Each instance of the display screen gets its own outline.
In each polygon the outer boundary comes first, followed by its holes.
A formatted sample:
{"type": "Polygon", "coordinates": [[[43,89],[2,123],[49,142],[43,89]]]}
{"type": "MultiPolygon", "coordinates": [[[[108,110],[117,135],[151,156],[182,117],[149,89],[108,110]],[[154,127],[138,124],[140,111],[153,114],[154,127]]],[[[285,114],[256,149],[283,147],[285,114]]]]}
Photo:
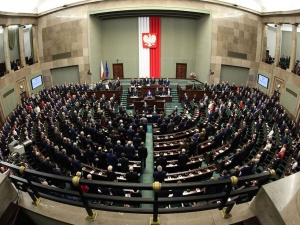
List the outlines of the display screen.
{"type": "Polygon", "coordinates": [[[32,89],[33,90],[42,85],[43,84],[42,75],[40,75],[36,77],[31,79],[31,83],[32,89]]]}
{"type": "Polygon", "coordinates": [[[265,88],[268,88],[269,80],[269,78],[260,74],[258,74],[258,76],[257,83],[265,88]]]}

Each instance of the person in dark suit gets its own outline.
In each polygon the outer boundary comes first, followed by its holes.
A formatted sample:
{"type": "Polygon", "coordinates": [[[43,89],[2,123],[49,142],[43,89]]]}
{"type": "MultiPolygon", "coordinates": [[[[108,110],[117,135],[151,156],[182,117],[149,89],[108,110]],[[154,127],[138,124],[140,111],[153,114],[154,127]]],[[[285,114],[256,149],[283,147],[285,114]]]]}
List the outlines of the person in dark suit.
{"type": "Polygon", "coordinates": [[[156,159],[156,163],[157,167],[159,165],[161,166],[163,171],[167,170],[166,169],[167,161],[166,157],[163,156],[165,155],[161,152],[159,155],[159,158],[156,159]]]}
{"type": "Polygon", "coordinates": [[[146,78],[143,79],[143,85],[150,85],[150,79],[146,77],[146,78]]]}
{"type": "Polygon", "coordinates": [[[107,181],[113,181],[117,179],[117,177],[114,171],[113,172],[113,167],[112,166],[108,166],[106,176],[107,174],[107,181]]]}
{"type": "Polygon", "coordinates": [[[150,80],[150,84],[153,85],[155,85],[156,81],[154,77],[153,76],[150,80]]]}
{"type": "Polygon", "coordinates": [[[115,169],[117,166],[118,160],[116,155],[113,153],[113,149],[111,148],[107,154],[107,159],[108,165],[110,165],[114,167],[115,169]]]}
{"type": "MultiPolygon", "coordinates": [[[[95,185],[88,185],[88,193],[97,194],[98,194],[98,187],[95,185]]],[[[87,177],[88,180],[92,180],[92,175],[90,174],[88,174],[87,177]]]]}
{"type": "Polygon", "coordinates": [[[138,172],[134,172],[134,169],[131,165],[129,168],[129,172],[126,173],[126,179],[128,182],[137,183],[139,182],[139,177],[137,173],[138,172]]]}
{"type": "MultiPolygon", "coordinates": [[[[112,195],[115,196],[123,196],[124,198],[125,194],[125,193],[123,189],[122,188],[112,187],[111,190],[112,195]]],[[[118,182],[117,178],[116,180],[115,178],[114,182],[118,182]]]]}
{"type": "Polygon", "coordinates": [[[133,160],[134,158],[135,152],[135,148],[132,144],[132,141],[128,141],[128,143],[125,147],[125,152],[126,156],[129,160],[133,160]]]}
{"type": "Polygon", "coordinates": [[[239,177],[240,176],[245,176],[253,174],[252,173],[252,167],[251,163],[247,163],[240,171],[239,177]]]}
{"type": "Polygon", "coordinates": [[[134,90],[132,92],[132,96],[137,97],[138,97],[138,91],[135,87],[134,90]]]}
{"type": "Polygon", "coordinates": [[[141,146],[139,147],[138,148],[138,154],[140,161],[141,159],[141,164],[143,167],[144,169],[146,166],[146,161],[148,154],[147,148],[145,147],[144,142],[141,142],[141,146]]]}
{"type": "Polygon", "coordinates": [[[158,165],[160,166],[157,166],[157,172],[156,170],[153,174],[154,181],[156,181],[162,183],[166,177],[166,171],[164,171],[162,170],[162,166],[158,165]]]}
{"type": "Polygon", "coordinates": [[[121,163],[121,171],[124,172],[128,172],[129,166],[129,161],[126,157],[125,159],[125,155],[126,154],[122,153],[122,156],[119,160],[120,165],[121,163]]]}
{"type": "Polygon", "coordinates": [[[135,87],[136,83],[136,79],[135,81],[133,77],[130,82],[131,87],[135,87]]]}
{"type": "Polygon", "coordinates": [[[166,87],[169,87],[170,85],[170,80],[167,78],[164,83],[166,87]]]}
{"type": "Polygon", "coordinates": [[[189,160],[189,156],[186,154],[186,150],[184,149],[182,149],[181,154],[179,154],[177,163],[179,168],[179,171],[184,171],[188,168],[186,166],[189,160]]]}
{"type": "Polygon", "coordinates": [[[168,126],[166,122],[165,121],[164,119],[162,123],[160,126],[160,133],[162,134],[166,134],[167,132],[167,128],[168,130],[167,126],[168,126]]]}
{"type": "Polygon", "coordinates": [[[163,85],[164,83],[163,78],[159,78],[158,83],[159,85],[163,85]]]}

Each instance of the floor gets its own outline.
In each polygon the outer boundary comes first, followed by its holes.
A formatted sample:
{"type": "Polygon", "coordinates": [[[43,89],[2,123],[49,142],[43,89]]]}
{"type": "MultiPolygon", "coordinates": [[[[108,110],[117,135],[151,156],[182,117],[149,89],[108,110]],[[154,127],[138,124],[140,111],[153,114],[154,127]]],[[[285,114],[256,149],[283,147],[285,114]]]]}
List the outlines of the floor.
{"type": "MultiPolygon", "coordinates": [[[[25,193],[21,193],[20,205],[30,210],[50,217],[54,219],[67,222],[67,223],[84,225],[88,224],[99,225],[149,225],[151,215],[139,214],[131,214],[112,212],[97,211],[97,217],[95,221],[86,220],[86,213],[85,209],[77,207],[62,204],[45,199],[41,199],[40,205],[36,206],[33,205],[29,196],[25,193]]],[[[248,202],[237,206],[234,206],[231,213],[233,217],[226,219],[223,218],[221,213],[218,209],[213,210],[188,213],[177,214],[161,215],[160,218],[161,225],[229,225],[249,218],[254,216],[250,210],[248,202]]]]}

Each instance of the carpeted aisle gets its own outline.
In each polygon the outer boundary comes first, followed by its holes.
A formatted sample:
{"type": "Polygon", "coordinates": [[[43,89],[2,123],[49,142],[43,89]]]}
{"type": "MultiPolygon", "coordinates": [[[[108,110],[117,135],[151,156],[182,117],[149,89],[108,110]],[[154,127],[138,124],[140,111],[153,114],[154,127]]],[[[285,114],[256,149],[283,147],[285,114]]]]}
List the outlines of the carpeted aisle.
{"type": "MultiPolygon", "coordinates": [[[[153,166],[154,164],[153,159],[154,161],[153,148],[153,143],[152,128],[152,124],[148,124],[147,126],[146,141],[145,145],[147,148],[148,152],[148,156],[146,162],[146,167],[141,176],[141,183],[153,183],[153,174],[154,170],[153,166]]],[[[142,196],[146,198],[153,198],[153,191],[144,190],[143,192],[142,190],[142,196]]],[[[144,208],[152,208],[152,205],[144,204],[142,204],[141,207],[144,208]]]]}

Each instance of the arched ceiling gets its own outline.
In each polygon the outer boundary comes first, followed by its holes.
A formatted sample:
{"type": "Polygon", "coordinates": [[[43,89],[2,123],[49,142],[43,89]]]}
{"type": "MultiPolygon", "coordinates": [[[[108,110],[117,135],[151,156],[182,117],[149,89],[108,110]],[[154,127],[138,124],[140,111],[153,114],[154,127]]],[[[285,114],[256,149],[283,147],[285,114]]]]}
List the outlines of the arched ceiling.
{"type": "MultiPolygon", "coordinates": [[[[8,13],[28,13],[39,14],[51,10],[75,3],[82,3],[95,2],[95,0],[0,0],[0,11],[8,13]]],[[[211,2],[220,2],[232,4],[233,6],[240,7],[244,7],[248,9],[253,10],[259,13],[282,12],[290,11],[295,10],[300,10],[300,0],[283,0],[285,1],[279,0],[205,0],[211,2]]]]}

